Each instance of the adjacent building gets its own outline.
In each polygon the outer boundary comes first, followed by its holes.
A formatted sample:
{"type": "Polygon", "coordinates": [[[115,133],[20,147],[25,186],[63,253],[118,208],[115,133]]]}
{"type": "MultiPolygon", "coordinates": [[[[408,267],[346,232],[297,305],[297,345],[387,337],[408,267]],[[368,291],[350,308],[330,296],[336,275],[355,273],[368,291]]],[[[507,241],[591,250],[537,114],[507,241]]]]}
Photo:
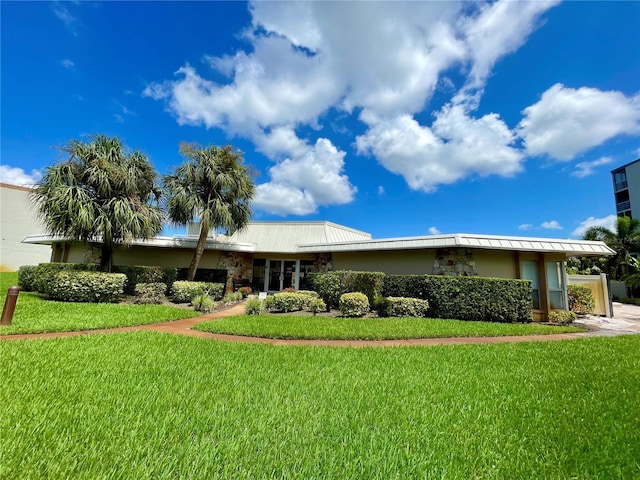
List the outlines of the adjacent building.
{"type": "Polygon", "coordinates": [[[634,161],[615,169],[611,171],[612,177],[617,216],[627,216],[633,218],[640,218],[640,158],[634,161]]]}

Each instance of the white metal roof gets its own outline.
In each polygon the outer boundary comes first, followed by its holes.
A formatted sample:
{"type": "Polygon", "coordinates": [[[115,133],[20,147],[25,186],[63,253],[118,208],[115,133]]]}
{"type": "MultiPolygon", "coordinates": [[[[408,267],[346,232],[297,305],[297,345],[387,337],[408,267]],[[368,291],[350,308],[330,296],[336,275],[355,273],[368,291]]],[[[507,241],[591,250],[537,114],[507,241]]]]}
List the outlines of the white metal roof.
{"type": "Polygon", "coordinates": [[[616,253],[602,242],[594,241],[524,237],[495,236],[467,234],[452,234],[415,237],[394,238],[364,241],[318,244],[299,245],[298,252],[338,252],[412,249],[445,248],[470,248],[535,252],[555,252],[581,256],[600,255],[611,255],[616,253]]]}
{"type": "MultiPolygon", "coordinates": [[[[555,252],[578,256],[598,256],[615,254],[616,253],[602,242],[581,240],[463,234],[455,234],[379,239],[372,239],[370,234],[329,222],[251,222],[246,228],[229,237],[222,235],[211,235],[207,240],[206,248],[213,250],[274,253],[308,253],[421,249],[448,248],[468,248],[551,253],[555,252]]],[[[134,241],[134,245],[170,248],[196,248],[197,236],[186,237],[155,237],[151,239],[134,241]]],[[[50,244],[65,239],[48,235],[32,235],[23,240],[24,243],[50,244]]]]}

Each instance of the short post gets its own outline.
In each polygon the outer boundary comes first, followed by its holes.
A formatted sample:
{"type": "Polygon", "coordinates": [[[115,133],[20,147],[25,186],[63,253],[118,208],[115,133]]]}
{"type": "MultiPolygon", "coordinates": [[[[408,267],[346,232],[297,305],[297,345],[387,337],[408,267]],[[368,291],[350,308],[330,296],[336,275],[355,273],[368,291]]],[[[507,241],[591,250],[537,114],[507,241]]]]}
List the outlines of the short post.
{"type": "Polygon", "coordinates": [[[3,309],[2,314],[0,321],[0,325],[11,325],[14,312],[20,288],[17,286],[11,286],[8,290],[3,309]]]}

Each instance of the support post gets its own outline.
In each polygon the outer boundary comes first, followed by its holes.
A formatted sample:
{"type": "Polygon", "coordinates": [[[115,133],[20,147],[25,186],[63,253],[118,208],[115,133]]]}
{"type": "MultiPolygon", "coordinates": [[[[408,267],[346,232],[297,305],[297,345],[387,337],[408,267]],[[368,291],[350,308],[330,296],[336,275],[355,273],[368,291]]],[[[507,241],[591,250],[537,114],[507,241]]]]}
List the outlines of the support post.
{"type": "Polygon", "coordinates": [[[11,286],[8,290],[0,320],[0,325],[11,325],[14,312],[19,293],[19,286],[11,286]]]}

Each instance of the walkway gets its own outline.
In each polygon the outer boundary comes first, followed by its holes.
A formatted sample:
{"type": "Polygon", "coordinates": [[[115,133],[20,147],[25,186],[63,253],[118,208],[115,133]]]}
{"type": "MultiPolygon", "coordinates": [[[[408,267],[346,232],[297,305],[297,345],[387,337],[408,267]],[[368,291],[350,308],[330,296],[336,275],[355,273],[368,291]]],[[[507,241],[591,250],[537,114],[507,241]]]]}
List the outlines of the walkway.
{"type": "Polygon", "coordinates": [[[274,339],[217,334],[191,329],[195,324],[220,318],[244,314],[244,303],[214,313],[186,319],[155,324],[74,332],[5,335],[0,336],[0,340],[17,340],[57,338],[104,333],[111,333],[141,331],[152,331],[241,343],[259,343],[279,346],[290,345],[343,347],[381,347],[404,346],[427,346],[444,345],[509,343],[539,341],[554,341],[640,333],[640,306],[621,305],[616,303],[614,307],[615,318],[588,317],[577,322],[590,328],[589,332],[541,335],[486,337],[433,338],[401,340],[296,340],[274,339]]]}

